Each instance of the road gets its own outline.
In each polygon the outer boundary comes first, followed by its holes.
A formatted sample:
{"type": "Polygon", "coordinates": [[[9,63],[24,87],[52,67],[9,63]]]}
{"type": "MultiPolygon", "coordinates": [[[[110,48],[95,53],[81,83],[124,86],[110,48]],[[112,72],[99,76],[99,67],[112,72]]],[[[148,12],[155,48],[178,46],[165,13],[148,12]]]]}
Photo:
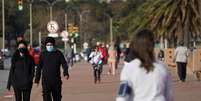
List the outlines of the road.
{"type": "MultiPolygon", "coordinates": [[[[107,75],[108,67],[109,66],[105,66],[103,71],[102,80],[100,84],[94,84],[92,74],[92,70],[91,65],[85,62],[81,62],[77,64],[70,70],[70,79],[68,80],[64,80],[63,78],[63,90],[62,88],[63,101],[115,101],[115,99],[119,84],[119,75],[121,70],[122,64],[120,65],[116,76],[111,76],[107,75]]],[[[192,75],[188,75],[186,83],[182,83],[178,82],[177,76],[176,73],[175,68],[171,68],[170,70],[171,70],[173,81],[174,97],[175,101],[200,101],[201,97],[201,82],[196,81],[196,80],[192,75]]],[[[31,99],[31,101],[40,101],[42,100],[41,87],[36,87],[34,84],[31,99]]],[[[0,98],[0,101],[12,101],[12,99],[10,98],[0,98]]]]}

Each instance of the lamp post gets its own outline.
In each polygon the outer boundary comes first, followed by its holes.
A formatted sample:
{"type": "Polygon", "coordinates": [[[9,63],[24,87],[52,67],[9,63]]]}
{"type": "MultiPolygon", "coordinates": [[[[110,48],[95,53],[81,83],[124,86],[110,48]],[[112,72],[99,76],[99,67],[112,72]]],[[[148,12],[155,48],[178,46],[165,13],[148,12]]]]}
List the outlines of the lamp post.
{"type": "MultiPolygon", "coordinates": [[[[80,21],[79,30],[81,36],[82,34],[82,27],[83,15],[91,12],[88,10],[84,10],[86,11],[81,12],[79,16],[80,17],[80,21]]],[[[86,36],[84,32],[83,34],[84,38],[84,42],[86,42],[86,36]]]]}
{"type": "MultiPolygon", "coordinates": [[[[65,11],[65,29],[68,34],[68,19],[67,8],[65,11]]],[[[67,41],[64,41],[64,51],[66,52],[67,45],[67,41]]],[[[65,0],[65,1],[67,5],[70,1],[71,0],[65,0]]]]}
{"type": "Polygon", "coordinates": [[[4,55],[5,47],[5,11],[4,2],[5,4],[4,0],[2,0],[2,35],[3,33],[2,38],[2,45],[3,53],[4,55]]]}
{"type": "MultiPolygon", "coordinates": [[[[110,7],[109,10],[106,11],[104,11],[104,13],[103,14],[106,15],[109,18],[109,23],[111,24],[109,26],[110,26],[110,41],[111,43],[113,42],[113,15],[112,15],[112,11],[110,7]],[[109,11],[109,12],[108,11],[109,11]]],[[[107,0],[106,4],[107,3],[108,6],[112,2],[111,0],[107,0]]],[[[104,1],[101,2],[99,3],[104,3],[104,1]]],[[[108,7],[107,7],[108,8],[108,7]]]]}
{"type": "Polygon", "coordinates": [[[109,16],[110,28],[110,42],[113,42],[113,20],[112,16],[106,13],[104,13],[108,18],[109,16]]]}
{"type": "Polygon", "coordinates": [[[55,0],[51,1],[47,0],[40,0],[47,3],[48,4],[50,8],[49,7],[50,11],[49,14],[50,12],[50,21],[54,20],[53,19],[53,12],[52,14],[53,10],[52,12],[53,6],[58,2],[62,0],[55,0]]]}
{"type": "Polygon", "coordinates": [[[30,13],[30,44],[32,47],[33,43],[33,33],[32,20],[32,6],[33,0],[31,0],[29,1],[30,13]]]}

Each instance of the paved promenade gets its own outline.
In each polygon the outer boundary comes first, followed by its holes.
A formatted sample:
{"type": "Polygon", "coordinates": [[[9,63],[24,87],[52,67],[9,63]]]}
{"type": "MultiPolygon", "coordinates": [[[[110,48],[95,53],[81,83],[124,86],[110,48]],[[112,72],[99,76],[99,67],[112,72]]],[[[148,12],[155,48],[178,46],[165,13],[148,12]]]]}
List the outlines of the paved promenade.
{"type": "MultiPolygon", "coordinates": [[[[104,66],[104,70],[102,76],[102,82],[99,84],[94,84],[93,80],[92,71],[91,65],[85,62],[81,62],[77,64],[70,70],[70,79],[68,80],[63,79],[63,87],[62,91],[63,95],[63,100],[61,101],[115,101],[115,97],[118,89],[119,83],[119,75],[121,70],[122,64],[119,65],[120,68],[118,69],[117,74],[116,76],[111,76],[107,75],[108,67],[108,65],[104,66]]],[[[175,69],[171,69],[172,77],[173,77],[173,81],[174,97],[175,101],[201,101],[201,82],[196,81],[196,80],[192,75],[188,75],[187,82],[183,83],[178,82],[175,69]]],[[[32,101],[42,101],[41,85],[37,89],[34,85],[32,93],[31,100],[32,101]]],[[[11,98],[0,97],[0,101],[15,101],[13,100],[15,99],[11,98]]]]}

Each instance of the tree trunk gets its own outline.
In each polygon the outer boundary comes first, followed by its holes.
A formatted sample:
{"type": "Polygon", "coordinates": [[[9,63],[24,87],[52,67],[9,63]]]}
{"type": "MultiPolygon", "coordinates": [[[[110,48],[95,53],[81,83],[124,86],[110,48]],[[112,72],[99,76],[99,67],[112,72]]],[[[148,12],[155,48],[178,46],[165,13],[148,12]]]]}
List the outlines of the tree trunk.
{"type": "Polygon", "coordinates": [[[183,32],[184,30],[183,34],[184,32],[183,36],[184,40],[183,38],[184,44],[185,46],[189,47],[189,39],[190,35],[189,30],[189,10],[187,8],[187,14],[186,12],[187,16],[186,14],[186,20],[184,26],[184,28],[183,32]]]}

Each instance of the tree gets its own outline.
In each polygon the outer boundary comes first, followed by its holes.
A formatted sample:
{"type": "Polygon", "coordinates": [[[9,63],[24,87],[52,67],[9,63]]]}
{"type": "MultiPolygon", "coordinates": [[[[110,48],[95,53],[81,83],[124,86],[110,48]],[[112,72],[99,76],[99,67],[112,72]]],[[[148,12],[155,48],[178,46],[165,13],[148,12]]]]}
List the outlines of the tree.
{"type": "Polygon", "coordinates": [[[124,24],[128,21],[131,21],[127,25],[130,32],[132,32],[138,29],[145,27],[147,27],[151,29],[155,32],[157,37],[164,37],[170,40],[171,39],[176,38],[178,42],[179,41],[183,40],[187,46],[189,42],[189,38],[192,36],[193,37],[199,36],[201,29],[201,20],[200,15],[201,11],[201,3],[197,0],[149,0],[141,6],[135,11],[132,11],[126,19],[125,17],[124,24]]]}

